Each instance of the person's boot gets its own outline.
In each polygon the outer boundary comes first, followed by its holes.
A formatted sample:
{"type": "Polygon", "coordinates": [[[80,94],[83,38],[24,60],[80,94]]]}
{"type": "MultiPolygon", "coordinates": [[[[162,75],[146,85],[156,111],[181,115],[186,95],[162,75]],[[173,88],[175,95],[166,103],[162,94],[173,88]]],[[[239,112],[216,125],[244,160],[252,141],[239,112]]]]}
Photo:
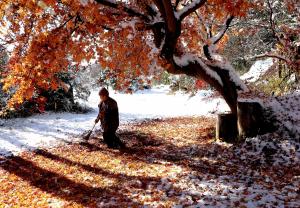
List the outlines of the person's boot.
{"type": "Polygon", "coordinates": [[[119,147],[117,148],[121,149],[126,147],[124,143],[122,142],[118,136],[115,136],[115,144],[119,147]]]}

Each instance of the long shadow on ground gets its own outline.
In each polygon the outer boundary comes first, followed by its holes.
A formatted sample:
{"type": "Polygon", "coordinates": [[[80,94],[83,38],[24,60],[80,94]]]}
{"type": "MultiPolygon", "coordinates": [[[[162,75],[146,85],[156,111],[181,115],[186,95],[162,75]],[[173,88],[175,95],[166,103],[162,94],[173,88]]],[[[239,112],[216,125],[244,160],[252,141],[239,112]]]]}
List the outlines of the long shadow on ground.
{"type": "MultiPolygon", "coordinates": [[[[121,140],[125,142],[126,148],[119,150],[113,150],[109,149],[97,138],[93,138],[88,142],[84,142],[77,144],[73,144],[62,150],[72,152],[73,150],[81,152],[82,155],[109,155],[109,159],[117,158],[123,162],[149,164],[162,164],[167,161],[170,164],[174,164],[192,171],[200,177],[205,175],[209,175],[213,178],[217,178],[221,176],[229,176],[228,183],[237,181],[249,188],[255,183],[264,186],[264,190],[268,191],[268,183],[264,181],[264,175],[254,176],[248,173],[249,170],[257,171],[263,174],[270,167],[262,165],[260,161],[242,159],[236,154],[235,149],[240,147],[240,143],[235,146],[225,146],[212,141],[213,137],[211,133],[213,130],[213,126],[205,127],[201,127],[202,135],[197,137],[198,132],[193,133],[192,140],[187,134],[200,129],[189,128],[187,133],[180,134],[178,139],[172,137],[177,135],[177,130],[179,126],[172,127],[173,136],[167,135],[165,136],[154,127],[150,131],[139,128],[146,124],[141,124],[141,126],[136,126],[130,130],[123,130],[118,133],[121,140]],[[186,141],[182,138],[186,137],[186,141]]],[[[33,153],[35,155],[57,163],[62,163],[72,167],[119,181],[115,185],[104,188],[90,186],[83,183],[73,181],[66,176],[40,167],[35,162],[20,156],[13,157],[0,164],[0,168],[21,178],[27,181],[33,186],[62,199],[80,204],[86,207],[95,207],[99,200],[115,198],[122,199],[116,207],[126,207],[131,206],[142,207],[143,203],[136,200],[127,195],[120,192],[124,187],[125,182],[138,180],[142,183],[136,189],[147,189],[147,186],[151,183],[159,184],[162,178],[158,177],[135,175],[130,175],[125,172],[112,172],[103,168],[71,158],[66,154],[59,154],[54,151],[49,150],[38,150],[33,153]]],[[[281,171],[274,168],[269,176],[279,181],[278,185],[283,186],[290,181],[288,178],[284,178],[281,171]]],[[[165,121],[157,120],[154,125],[164,126],[165,121]]],[[[288,174],[296,174],[292,168],[288,174]]],[[[221,201],[224,200],[216,196],[211,196],[221,201]]],[[[196,203],[197,198],[193,199],[196,203]]]]}
{"type": "MultiPolygon", "coordinates": [[[[96,207],[99,197],[109,199],[113,197],[116,198],[122,198],[122,201],[126,204],[130,204],[135,206],[139,206],[139,202],[134,202],[126,196],[120,194],[116,191],[120,187],[109,187],[109,189],[88,186],[82,183],[75,182],[62,175],[56,173],[39,167],[32,162],[21,157],[15,156],[4,162],[0,167],[5,170],[29,182],[33,186],[38,188],[57,197],[61,198],[68,201],[72,201],[82,205],[85,207],[96,207]]],[[[37,153],[46,157],[66,163],[72,165],[77,165],[89,171],[93,172],[97,174],[102,174],[109,177],[118,178],[121,180],[128,180],[128,176],[119,174],[120,175],[115,175],[106,171],[86,165],[75,163],[71,161],[52,154],[48,152],[42,151],[38,151],[37,153]]],[[[157,180],[152,178],[142,178],[136,177],[143,181],[146,180],[157,180]]],[[[134,177],[129,177],[131,179],[134,177]]]]}

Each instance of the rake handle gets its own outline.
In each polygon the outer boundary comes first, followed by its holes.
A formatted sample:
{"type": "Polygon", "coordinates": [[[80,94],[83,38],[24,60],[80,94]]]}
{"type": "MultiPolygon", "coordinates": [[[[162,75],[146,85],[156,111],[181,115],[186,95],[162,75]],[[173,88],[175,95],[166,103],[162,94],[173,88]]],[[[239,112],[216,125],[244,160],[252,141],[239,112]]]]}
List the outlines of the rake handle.
{"type": "Polygon", "coordinates": [[[91,130],[92,132],[95,127],[97,123],[94,123],[94,125],[92,129],[91,130]]]}
{"type": "Polygon", "coordinates": [[[96,122],[93,127],[89,132],[88,134],[83,137],[85,140],[88,140],[94,129],[96,125],[96,122]]]}

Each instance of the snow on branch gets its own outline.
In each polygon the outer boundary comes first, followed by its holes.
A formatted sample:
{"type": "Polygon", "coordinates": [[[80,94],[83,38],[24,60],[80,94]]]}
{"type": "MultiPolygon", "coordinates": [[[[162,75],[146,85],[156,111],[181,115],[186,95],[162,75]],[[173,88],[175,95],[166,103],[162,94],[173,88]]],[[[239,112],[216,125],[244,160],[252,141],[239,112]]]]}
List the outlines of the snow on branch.
{"type": "Polygon", "coordinates": [[[187,53],[180,57],[178,57],[174,56],[174,59],[175,63],[181,67],[183,67],[187,66],[191,63],[198,63],[202,67],[206,74],[210,76],[210,77],[214,79],[222,86],[223,86],[223,83],[220,76],[214,71],[209,68],[205,63],[203,63],[201,59],[196,56],[192,54],[187,53]]]}
{"type": "Polygon", "coordinates": [[[211,42],[214,44],[218,43],[222,38],[225,34],[227,30],[228,29],[230,24],[234,17],[235,16],[229,16],[226,21],[221,30],[218,34],[211,38],[211,42]]]}
{"type": "Polygon", "coordinates": [[[129,21],[124,21],[119,23],[119,24],[122,29],[130,27],[131,28],[134,35],[135,35],[136,31],[135,24],[136,26],[136,24],[139,20],[137,19],[133,19],[129,21]]]}
{"type": "Polygon", "coordinates": [[[229,76],[231,81],[238,87],[239,87],[241,91],[246,92],[248,92],[249,91],[247,87],[244,82],[243,82],[235,71],[235,70],[230,63],[226,60],[221,60],[223,61],[216,61],[212,64],[215,66],[216,66],[222,70],[224,70],[228,71],[229,76]]]}
{"type": "Polygon", "coordinates": [[[229,16],[226,20],[222,28],[216,35],[209,38],[208,43],[208,44],[203,47],[205,56],[210,60],[217,59],[217,56],[215,56],[215,49],[216,49],[215,45],[222,39],[226,32],[229,27],[230,24],[234,17],[235,16],[229,16]]]}
{"type": "Polygon", "coordinates": [[[189,4],[179,11],[175,13],[176,18],[180,20],[182,20],[187,16],[195,11],[203,5],[204,5],[207,0],[195,0],[193,1],[189,4]]]}

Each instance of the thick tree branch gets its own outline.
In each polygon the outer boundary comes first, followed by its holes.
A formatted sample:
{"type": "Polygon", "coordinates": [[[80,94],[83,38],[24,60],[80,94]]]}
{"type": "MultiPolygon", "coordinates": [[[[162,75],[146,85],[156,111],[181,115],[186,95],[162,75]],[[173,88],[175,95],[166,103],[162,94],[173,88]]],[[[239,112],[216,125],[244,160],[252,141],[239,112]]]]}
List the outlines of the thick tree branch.
{"type": "Polygon", "coordinates": [[[139,17],[143,19],[148,21],[150,19],[147,16],[131,8],[127,7],[120,3],[115,2],[107,0],[95,0],[96,2],[105,6],[106,6],[116,9],[120,8],[123,12],[125,12],[130,16],[134,16],[139,17]]]}
{"type": "Polygon", "coordinates": [[[217,44],[223,37],[228,29],[234,17],[235,16],[232,16],[228,17],[221,31],[215,36],[211,39],[211,40],[213,44],[217,44]]]}
{"type": "Polygon", "coordinates": [[[173,8],[170,0],[162,0],[165,12],[165,17],[164,17],[166,21],[167,25],[168,31],[173,32],[177,31],[176,30],[176,21],[177,21],[175,17],[173,8]]]}
{"type": "Polygon", "coordinates": [[[112,7],[113,8],[117,8],[118,7],[118,3],[107,0],[95,0],[96,2],[106,6],[112,7]]]}
{"type": "Polygon", "coordinates": [[[203,80],[212,86],[223,96],[230,108],[233,114],[236,115],[237,113],[237,90],[239,87],[231,79],[230,71],[210,64],[204,60],[198,57],[194,56],[190,54],[187,54],[182,57],[178,58],[179,57],[174,57],[172,64],[167,69],[169,73],[178,74],[185,74],[203,80]]]}
{"type": "MultiPolygon", "coordinates": [[[[181,33],[181,24],[180,22],[175,16],[173,5],[172,6],[171,0],[154,0],[154,2],[159,10],[163,19],[164,25],[164,27],[161,35],[163,35],[165,40],[161,51],[161,57],[162,57],[169,61],[172,60],[177,41],[181,33]]],[[[157,39],[156,36],[155,39],[157,39]]]]}
{"type": "Polygon", "coordinates": [[[161,14],[163,18],[166,23],[166,29],[170,32],[175,32],[176,28],[176,19],[175,17],[173,8],[170,0],[154,0],[155,3],[161,14]]]}
{"type": "Polygon", "coordinates": [[[229,16],[226,20],[224,24],[222,29],[214,36],[209,39],[209,43],[203,46],[204,55],[205,55],[208,60],[213,60],[212,55],[213,49],[211,48],[218,43],[224,36],[229,27],[229,26],[232,21],[234,17],[235,16],[229,16]]]}
{"type": "Polygon", "coordinates": [[[180,21],[181,21],[190,14],[194,12],[202,6],[208,1],[206,0],[195,0],[189,4],[179,11],[177,12],[177,16],[180,21]]]}
{"type": "MultiPolygon", "coordinates": [[[[230,70],[223,70],[223,68],[206,63],[205,60],[193,55],[186,54],[179,58],[175,56],[175,49],[177,41],[181,33],[181,22],[185,17],[194,12],[204,4],[207,0],[194,0],[193,2],[177,13],[174,12],[174,8],[170,0],[154,0],[155,3],[160,12],[163,19],[164,27],[165,31],[163,31],[164,39],[163,46],[161,51],[161,55],[166,61],[166,65],[164,66],[169,73],[176,74],[184,74],[205,80],[208,83],[216,89],[224,98],[230,107],[231,111],[235,116],[237,113],[237,93],[238,87],[236,83],[231,80],[230,70]]],[[[214,42],[217,43],[224,35],[233,17],[230,17],[225,23],[226,29],[222,29],[219,34],[215,36],[214,42]]]]}

